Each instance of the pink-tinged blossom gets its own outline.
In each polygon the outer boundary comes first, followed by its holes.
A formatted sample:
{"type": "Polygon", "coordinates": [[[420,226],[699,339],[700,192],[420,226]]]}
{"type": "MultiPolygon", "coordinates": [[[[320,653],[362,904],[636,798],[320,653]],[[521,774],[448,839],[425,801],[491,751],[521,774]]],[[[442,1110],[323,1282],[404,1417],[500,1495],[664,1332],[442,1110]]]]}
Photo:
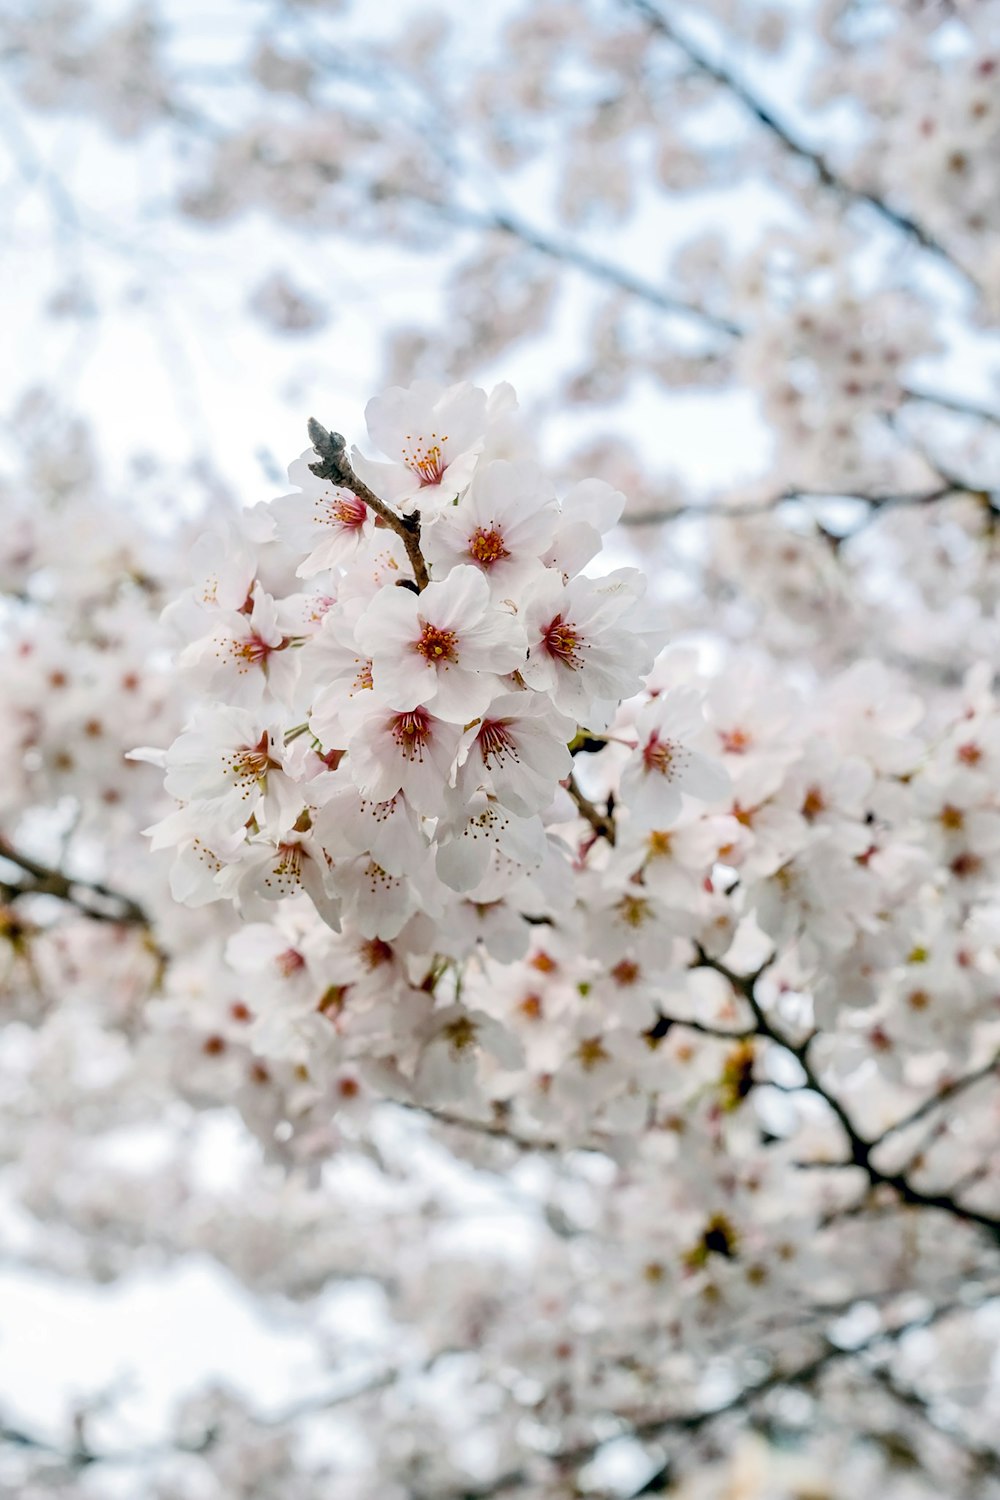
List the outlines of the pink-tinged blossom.
{"type": "Polygon", "coordinates": [[[368,851],[385,870],[394,875],[413,875],[425,865],[429,844],[420,817],[401,790],[383,801],[360,797],[346,766],[338,770],[336,790],[329,794],[315,820],[326,845],[336,855],[345,852],[351,856],[368,851]]]}
{"type": "Polygon", "coordinates": [[[502,805],[525,818],[542,811],[551,804],[556,786],[570,774],[573,759],[567,747],[575,732],[575,723],[552,710],[542,696],[523,691],[495,697],[484,717],[469,730],[468,749],[457,776],[456,787],[466,799],[485,785],[502,805]]]}
{"type": "Polygon", "coordinates": [[[494,858],[509,862],[519,872],[539,867],[545,857],[546,843],[544,830],[538,818],[514,816],[496,800],[478,790],[462,807],[460,811],[440,821],[436,834],[437,849],[436,866],[439,877],[450,889],[464,893],[474,893],[485,877],[494,858]]]}
{"type": "Polygon", "coordinates": [[[390,941],[397,937],[409,919],[427,903],[433,912],[436,907],[432,874],[427,860],[423,869],[412,869],[407,876],[392,873],[384,868],[372,854],[366,852],[353,858],[339,861],[332,875],[333,884],[340,896],[344,917],[366,938],[390,941]]]}
{"type": "Polygon", "coordinates": [[[456,507],[447,507],[424,534],[423,547],[434,577],[444,577],[454,567],[471,564],[485,575],[496,600],[515,599],[523,585],[544,572],[542,557],[551,542],[558,515],[551,486],[535,463],[497,460],[478,466],[469,489],[456,507]]]}
{"type": "Polygon", "coordinates": [[[197,807],[181,806],[145,831],[153,851],[169,849],[175,854],[169,876],[172,898],[185,905],[195,907],[219,900],[223,894],[218,877],[243,855],[247,835],[244,828],[206,830],[204,816],[197,807]]]}
{"type": "Polygon", "coordinates": [[[381,498],[407,512],[417,509],[433,513],[449,503],[469,485],[488,426],[486,392],[467,383],[444,387],[422,379],[408,388],[392,387],[370,401],[365,411],[370,439],[391,462],[382,464],[355,453],[351,456],[356,469],[381,498]]]}
{"type": "Polygon", "coordinates": [[[267,917],[269,903],[307,896],[324,921],[339,930],[339,904],[335,899],[331,876],[331,857],[311,827],[311,818],[308,813],[298,818],[295,825],[270,836],[255,836],[250,839],[239,862],[224,869],[218,877],[221,892],[232,898],[248,917],[263,920],[267,917]]]}
{"type": "Polygon", "coordinates": [[[401,710],[429,704],[436,716],[464,725],[484,712],[492,698],[502,691],[501,677],[523,666],[525,655],[523,631],[508,609],[492,603],[489,587],[481,572],[470,565],[454,568],[445,580],[431,584],[419,595],[405,589],[388,589],[377,595],[355,626],[355,637],[362,653],[371,659],[374,687],[379,699],[401,710]]]}
{"type": "Polygon", "coordinates": [[[641,712],[634,728],[639,744],[621,774],[621,795],[633,819],[643,827],[668,828],[682,810],[682,793],[709,803],[719,803],[730,791],[730,779],[720,759],[705,753],[710,741],[703,713],[701,694],[695,689],[678,687],[653,700],[641,712]]]}
{"type": "Polygon", "coordinates": [[[270,509],[274,518],[277,535],[297,554],[306,554],[296,569],[298,577],[307,578],[330,568],[347,566],[370,537],[375,525],[375,517],[362,500],[350,491],[319,478],[310,471],[309,462],[315,460],[315,451],[310,449],[291,465],[288,472],[290,481],[299,486],[298,490],[271,502],[270,509]]]}
{"type": "Polygon", "coordinates": [[[221,612],[215,617],[212,635],[195,641],[181,653],[180,664],[202,682],[205,689],[214,694],[224,693],[229,701],[239,707],[255,708],[269,689],[279,700],[286,700],[293,690],[298,667],[297,654],[288,650],[291,640],[289,615],[301,618],[294,599],[278,602],[256,583],[249,610],[221,612]]]}
{"type": "Polygon", "coordinates": [[[484,1012],[453,1005],[435,1014],[432,1030],[424,1045],[416,1070],[415,1085],[418,1097],[451,1101],[474,1101],[478,1095],[479,1057],[484,1050],[503,1069],[512,1070],[521,1066],[523,1055],[516,1038],[505,1028],[484,1012]]]}
{"type": "Polygon", "coordinates": [[[209,824],[241,827],[254,818],[260,823],[288,821],[302,806],[302,793],[283,770],[284,752],[280,729],[245,710],[221,706],[202,708],[190,726],[172,743],[164,758],[166,790],[174,797],[200,806],[209,824]]]}
{"type": "Polygon", "coordinates": [[[528,642],[528,660],[520,671],[525,682],[537,692],[547,694],[557,710],[592,728],[604,727],[597,719],[608,720],[611,706],[640,689],[643,674],[652,666],[652,655],[645,643],[629,626],[628,616],[640,596],[643,582],[636,570],[623,569],[605,579],[577,578],[565,586],[558,575],[548,574],[528,592],[521,615],[528,642]]]}
{"type": "Polygon", "coordinates": [[[436,817],[445,807],[462,733],[460,726],[441,719],[425,706],[417,703],[413,708],[398,710],[376,706],[362,721],[348,743],[347,769],[355,786],[365,800],[378,804],[387,803],[401,792],[416,811],[436,817]]]}

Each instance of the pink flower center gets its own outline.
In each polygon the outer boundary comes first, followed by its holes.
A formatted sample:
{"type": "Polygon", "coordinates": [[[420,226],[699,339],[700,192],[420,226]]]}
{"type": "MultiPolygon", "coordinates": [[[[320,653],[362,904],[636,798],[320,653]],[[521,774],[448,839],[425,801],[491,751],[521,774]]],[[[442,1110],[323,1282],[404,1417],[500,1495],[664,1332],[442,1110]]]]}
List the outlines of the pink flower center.
{"type": "Polygon", "coordinates": [[[402,450],[403,463],[420,478],[421,487],[430,487],[440,484],[446,467],[442,445],[448,442],[448,435],[443,435],[439,439],[437,433],[431,433],[429,442],[418,435],[415,439],[408,433],[405,440],[407,444],[413,444],[413,448],[405,447],[402,450]]]}
{"type": "Polygon", "coordinates": [[[564,621],[560,613],[544,628],[542,636],[542,645],[547,653],[571,669],[578,669],[584,664],[581,651],[586,648],[573,623],[564,621]]]}
{"type": "Polygon", "coordinates": [[[242,640],[234,640],[232,644],[233,653],[238,658],[242,658],[248,665],[263,665],[271,653],[275,649],[256,634],[252,634],[242,640]]]}
{"type": "Polygon", "coordinates": [[[498,720],[484,720],[477,737],[484,763],[488,765],[491,757],[501,763],[508,755],[515,761],[520,761],[516,741],[510,733],[505,722],[498,720]]]}
{"type": "Polygon", "coordinates": [[[421,636],[414,644],[414,650],[426,660],[435,664],[452,663],[457,662],[458,658],[456,648],[459,640],[456,633],[425,622],[421,636]]]}
{"type": "Polygon", "coordinates": [[[642,756],[645,769],[650,772],[656,772],[665,776],[668,780],[673,778],[675,771],[676,746],[669,740],[660,741],[658,734],[654,732],[643,748],[642,756]]]}
{"type": "Polygon", "coordinates": [[[277,764],[269,756],[269,742],[266,730],[255,747],[243,746],[233,755],[227,758],[230,771],[236,780],[254,783],[266,777],[268,770],[277,764]]]}
{"type": "Polygon", "coordinates": [[[283,977],[290,977],[305,967],[305,959],[299,951],[290,947],[277,956],[275,962],[278,969],[283,977]]]}
{"type": "Polygon", "coordinates": [[[330,519],[347,529],[361,529],[367,517],[367,508],[364,502],[354,495],[346,495],[337,499],[329,508],[330,519]]]}
{"type": "Polygon", "coordinates": [[[471,557],[483,567],[489,569],[496,561],[511,556],[504,544],[503,534],[494,526],[489,529],[480,527],[470,537],[468,550],[471,557]]]}
{"type": "Polygon", "coordinates": [[[411,711],[395,715],[390,722],[390,731],[396,744],[408,760],[422,760],[424,747],[429,743],[432,737],[432,720],[426,710],[419,707],[411,711]]]}
{"type": "Polygon", "coordinates": [[[378,938],[367,940],[361,945],[360,953],[362,961],[369,972],[391,961],[393,956],[393,950],[386,942],[378,938]]]}

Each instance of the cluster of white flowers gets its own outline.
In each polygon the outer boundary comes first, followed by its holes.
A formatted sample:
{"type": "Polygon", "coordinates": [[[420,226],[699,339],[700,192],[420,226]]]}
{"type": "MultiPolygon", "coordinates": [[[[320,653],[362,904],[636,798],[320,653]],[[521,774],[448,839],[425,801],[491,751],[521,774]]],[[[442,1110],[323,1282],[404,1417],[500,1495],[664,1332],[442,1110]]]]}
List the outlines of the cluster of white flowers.
{"type": "MultiPolygon", "coordinates": [[[[31,452],[2,492],[0,788],[0,1164],[10,1260],[53,1275],[108,1281],[202,1256],[297,1323],[330,1379],[269,1410],[255,1370],[248,1390],[197,1390],[146,1445],[100,1394],[46,1431],[0,1398],[0,1494],[26,1500],[137,1489],[159,1500],[306,1500],[656,1492],[697,1500],[719,1496],[995,1500],[996,1478],[1000,806],[996,364],[999,0],[738,0],[520,3],[443,18],[408,0],[376,29],[342,0],[263,0],[206,48],[199,9],[167,0],[11,0],[0,16],[11,164],[11,249],[47,280],[43,366],[67,389],[115,295],[176,314],[220,280],[217,260],[189,258],[190,220],[220,249],[232,305],[301,345],[326,321],[388,349],[391,389],[369,404],[370,459],[317,426],[282,498],[241,512],[211,499],[220,532],[187,553],[192,498],[216,457],[176,482],[137,462],[117,504],[81,428],[30,398],[1,435],[31,452]],[[446,383],[499,365],[518,345],[543,354],[545,399],[519,414],[511,392],[446,383]],[[133,220],[92,188],[112,150],[136,187],[133,220]],[[50,217],[58,253],[51,284],[35,248],[50,217]],[[441,297],[410,294],[423,265],[441,297]]],[[[116,407],[112,442],[170,443],[169,422],[138,425],[116,407]]],[[[314,347],[285,393],[327,380],[314,347]]]]}
{"type": "MultiPolygon", "coordinates": [[[[191,905],[231,898],[251,925],[230,943],[230,959],[247,978],[263,1051],[305,1062],[332,1024],[347,1055],[380,1057],[423,1095],[441,1099],[472,1086],[481,1048],[512,1069],[523,1060],[510,1032],[483,1014],[464,978],[482,950],[507,962],[526,953],[534,927],[552,924],[572,907],[579,858],[572,749],[607,730],[622,700],[638,694],[655,657],[642,612],[643,578],[631,567],[597,577],[585,572],[624,507],[624,497],[596,479],[575,485],[560,500],[516,431],[513,391],[418,385],[388,390],[368,405],[369,433],[388,461],[345,460],[337,441],[317,428],[319,448],[302,456],[289,472],[301,489],[250,513],[242,536],[206,542],[204,580],[169,612],[190,635],[180,665],[202,701],[189,725],[159,760],[179,807],[152,830],[154,847],[174,849],[173,894],[191,905]]],[[[651,703],[638,719],[639,742],[621,783],[641,824],[661,827],[680,811],[682,790],[709,798],[725,794],[726,776],[696,748],[702,729],[698,695],[681,689],[651,703]]],[[[627,900],[616,920],[631,921],[627,900]]]]}

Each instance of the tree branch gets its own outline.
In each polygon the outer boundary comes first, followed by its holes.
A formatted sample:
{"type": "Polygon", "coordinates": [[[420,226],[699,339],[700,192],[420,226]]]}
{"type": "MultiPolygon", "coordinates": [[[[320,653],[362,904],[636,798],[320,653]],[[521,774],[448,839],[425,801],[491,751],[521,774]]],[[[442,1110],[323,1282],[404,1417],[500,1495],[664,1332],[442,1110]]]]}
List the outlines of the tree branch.
{"type": "Polygon", "coordinates": [[[723,63],[714,61],[698,44],[680,31],[652,0],[624,0],[625,4],[644,18],[648,25],[680,51],[697,71],[720,86],[791,155],[807,164],[821,184],[843,198],[868,205],[888,224],[913,240],[923,249],[945,263],[976,292],[980,291],[978,283],[964,265],[918,221],[894,207],[873,190],[853,186],[840,176],[821,152],[808,146],[797,137],[791,128],[776,115],[773,109],[723,63]]]}
{"type": "Polygon", "coordinates": [[[1000,1050],[985,1063],[973,1071],[949,1082],[934,1094],[924,1100],[906,1115],[885,1128],[876,1140],[872,1142],[873,1149],[880,1146],[891,1137],[908,1129],[938,1108],[969,1088],[997,1073],[1000,1068],[1000,1050]]]}
{"type": "Polygon", "coordinates": [[[839,1165],[858,1167],[865,1173],[872,1187],[884,1186],[891,1189],[906,1203],[912,1206],[939,1210],[986,1231],[996,1244],[1000,1245],[1000,1219],[960,1203],[951,1194],[924,1192],[914,1187],[905,1174],[884,1172],[871,1158],[880,1141],[867,1139],[861,1135],[841,1101],[823,1083],[812,1064],[809,1052],[814,1034],[798,1044],[775,1029],[756,997],[755,984],[768,965],[750,975],[740,976],[699,949],[699,967],[711,968],[727,979],[735,991],[745,999],[753,1014],[758,1033],[773,1042],[794,1057],[803,1071],[808,1089],[823,1099],[840,1124],[849,1150],[849,1158],[839,1165]]]}
{"type": "Polygon", "coordinates": [[[420,548],[420,522],[417,516],[403,516],[394,510],[375,494],[354,471],[346,452],[346,442],[341,434],[329,431],[311,417],[308,422],[308,433],[321,462],[309,464],[310,470],[319,477],[350,491],[382,519],[385,524],[402,539],[413,573],[417,592],[423,591],[429,581],[426,563],[420,548]]]}
{"type": "Polygon", "coordinates": [[[604,814],[585,795],[579,787],[572,773],[563,784],[576,806],[580,814],[592,827],[596,836],[605,838],[610,845],[615,845],[616,832],[613,814],[610,809],[604,814]]]}
{"type": "Polygon", "coordinates": [[[900,507],[928,505],[955,496],[977,493],[950,479],[928,490],[867,495],[863,494],[845,494],[823,491],[786,490],[745,505],[734,505],[728,501],[685,504],[671,509],[625,513],[618,524],[631,527],[669,523],[679,519],[723,518],[736,519],[770,513],[786,503],[801,503],[844,500],[868,506],[871,512],[900,507]]]}
{"type": "Polygon", "coordinates": [[[131,898],[99,882],[93,882],[66,875],[58,869],[45,865],[18,851],[0,835],[0,859],[18,867],[29,879],[15,884],[0,882],[0,891],[7,900],[27,895],[48,895],[72,905],[83,914],[95,920],[150,929],[151,920],[141,905],[131,898]]]}

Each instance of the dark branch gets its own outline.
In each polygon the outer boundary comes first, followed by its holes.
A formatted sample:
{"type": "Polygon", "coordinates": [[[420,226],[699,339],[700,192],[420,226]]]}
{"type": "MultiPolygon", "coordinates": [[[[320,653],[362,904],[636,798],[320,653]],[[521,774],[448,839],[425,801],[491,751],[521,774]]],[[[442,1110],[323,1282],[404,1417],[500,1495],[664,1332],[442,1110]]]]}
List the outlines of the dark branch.
{"type": "Polygon", "coordinates": [[[914,1187],[905,1174],[885,1172],[876,1165],[872,1156],[881,1141],[867,1139],[861,1135],[841,1101],[826,1087],[813,1066],[809,1054],[813,1035],[800,1042],[795,1042],[776,1029],[756,998],[755,987],[764,969],[745,977],[737,974],[699,949],[699,966],[711,968],[727,979],[735,991],[743,997],[753,1014],[758,1034],[773,1042],[794,1057],[803,1071],[808,1089],[823,1099],[841,1126],[848,1149],[848,1158],[839,1165],[857,1167],[865,1173],[872,1187],[888,1187],[910,1206],[939,1210],[986,1231],[996,1244],[1000,1244],[1000,1219],[961,1203],[952,1194],[924,1192],[914,1187]]]}
{"type": "Polygon", "coordinates": [[[15,882],[0,882],[0,892],[7,901],[27,895],[41,895],[53,897],[73,906],[83,914],[95,920],[150,929],[151,921],[144,909],[131,898],[101,883],[68,876],[58,869],[45,865],[18,851],[5,839],[0,836],[0,860],[16,866],[28,879],[15,882]]]}
{"type": "Polygon", "coordinates": [[[308,422],[308,433],[321,462],[308,465],[314,474],[348,490],[361,500],[393,531],[401,538],[411,565],[418,593],[426,587],[429,581],[426,563],[420,548],[420,522],[416,516],[401,516],[375,494],[354,471],[347,454],[345,440],[341,434],[329,431],[311,417],[308,422]]]}
{"type": "Polygon", "coordinates": [[[928,252],[946,264],[977,292],[979,287],[971,273],[920,222],[898,210],[873,190],[854,186],[841,177],[822,153],[806,145],[778,115],[723,63],[714,61],[698,44],[679,31],[652,0],[625,0],[625,4],[644,18],[651,29],[674,45],[698,72],[717,83],[791,155],[809,166],[821,184],[842,198],[868,205],[889,225],[906,235],[928,252]]]}

